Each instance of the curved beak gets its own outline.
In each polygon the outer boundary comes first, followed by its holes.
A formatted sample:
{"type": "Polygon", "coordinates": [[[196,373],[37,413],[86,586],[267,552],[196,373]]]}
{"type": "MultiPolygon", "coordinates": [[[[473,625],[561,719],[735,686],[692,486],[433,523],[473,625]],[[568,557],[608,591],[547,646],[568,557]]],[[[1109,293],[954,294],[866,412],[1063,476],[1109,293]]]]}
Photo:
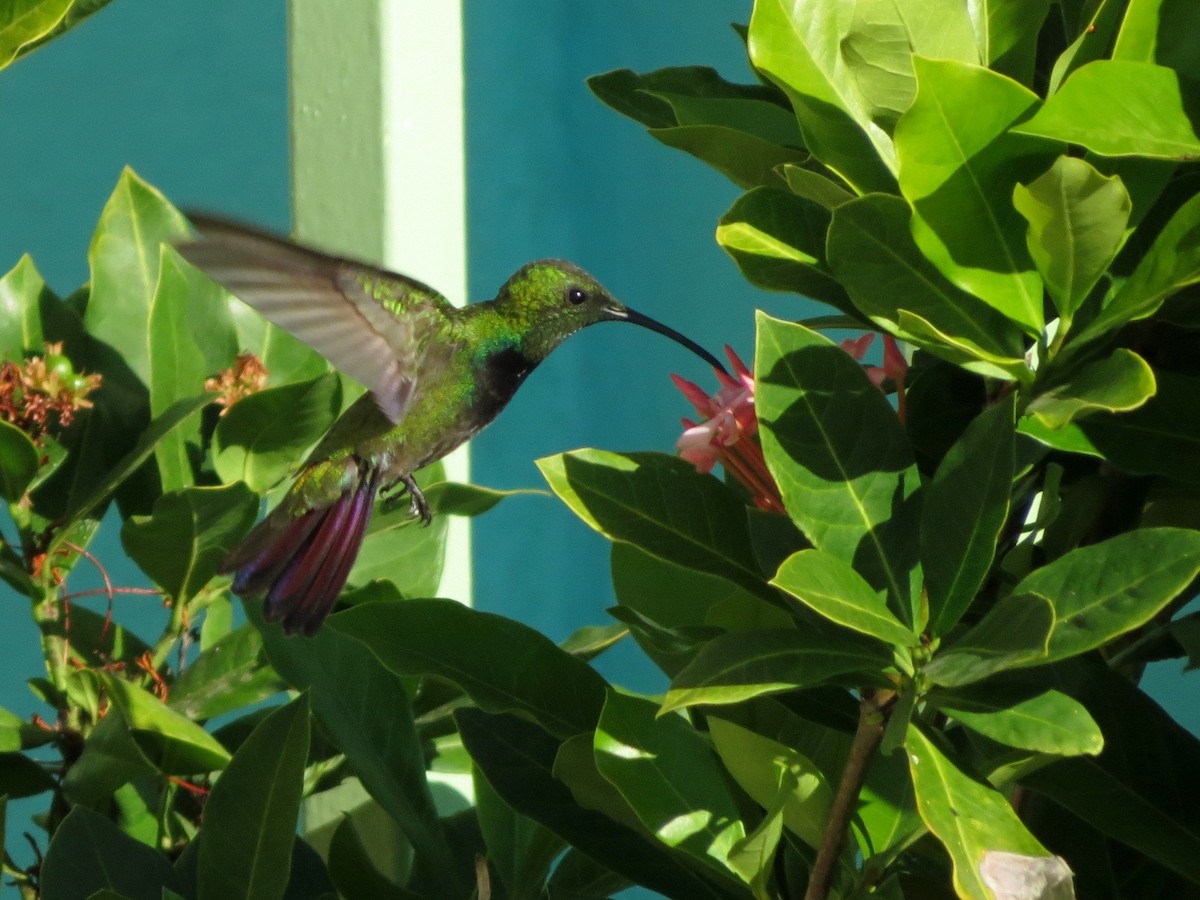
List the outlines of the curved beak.
{"type": "Polygon", "coordinates": [[[698,344],[677,331],[653,319],[625,306],[611,307],[611,311],[618,320],[627,321],[663,335],[669,338],[690,350],[714,368],[728,375],[726,368],[715,356],[698,344]]]}

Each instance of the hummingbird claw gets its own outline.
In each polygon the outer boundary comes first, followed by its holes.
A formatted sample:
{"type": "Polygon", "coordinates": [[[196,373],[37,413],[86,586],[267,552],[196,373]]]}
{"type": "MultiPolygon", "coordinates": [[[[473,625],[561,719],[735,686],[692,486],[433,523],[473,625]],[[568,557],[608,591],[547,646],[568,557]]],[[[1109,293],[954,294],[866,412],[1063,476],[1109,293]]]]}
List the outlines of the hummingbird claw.
{"type": "Polygon", "coordinates": [[[414,517],[419,517],[423,526],[427,526],[431,523],[432,515],[427,502],[423,494],[412,475],[405,475],[399,479],[404,485],[410,495],[410,510],[414,517]]]}

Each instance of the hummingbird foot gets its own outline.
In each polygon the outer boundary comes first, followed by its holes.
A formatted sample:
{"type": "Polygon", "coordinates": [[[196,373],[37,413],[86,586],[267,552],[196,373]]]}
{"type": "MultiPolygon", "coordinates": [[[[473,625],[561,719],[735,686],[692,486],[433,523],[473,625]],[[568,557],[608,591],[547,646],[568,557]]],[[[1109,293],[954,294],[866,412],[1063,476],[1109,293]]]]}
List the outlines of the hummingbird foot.
{"type": "Polygon", "coordinates": [[[404,493],[408,494],[410,501],[410,510],[412,517],[420,519],[423,526],[428,526],[432,519],[432,513],[426,500],[414,477],[410,474],[399,477],[384,488],[381,494],[385,494],[400,486],[404,489],[398,493],[383,497],[383,501],[385,510],[393,508],[395,504],[404,493]]]}

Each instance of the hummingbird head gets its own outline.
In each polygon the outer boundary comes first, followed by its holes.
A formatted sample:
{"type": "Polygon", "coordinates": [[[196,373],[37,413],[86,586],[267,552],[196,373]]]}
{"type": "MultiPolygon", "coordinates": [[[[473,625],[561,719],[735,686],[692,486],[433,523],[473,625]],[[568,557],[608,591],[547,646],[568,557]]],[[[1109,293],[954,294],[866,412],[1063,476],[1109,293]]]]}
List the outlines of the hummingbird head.
{"type": "Polygon", "coordinates": [[[496,297],[496,308],[507,320],[516,333],[523,335],[522,350],[527,359],[539,362],[568,337],[586,326],[605,321],[625,321],[656,331],[687,347],[717,369],[725,371],[720,362],[707,351],[678,332],[620,303],[593,277],[572,263],[554,259],[543,259],[526,264],[509,278],[496,297]]]}

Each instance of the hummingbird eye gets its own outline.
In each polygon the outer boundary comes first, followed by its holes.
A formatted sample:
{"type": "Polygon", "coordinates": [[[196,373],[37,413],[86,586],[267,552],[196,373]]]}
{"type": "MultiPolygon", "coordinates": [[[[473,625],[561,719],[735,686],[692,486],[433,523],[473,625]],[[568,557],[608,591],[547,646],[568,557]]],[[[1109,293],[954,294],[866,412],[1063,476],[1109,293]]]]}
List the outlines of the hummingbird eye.
{"type": "Polygon", "coordinates": [[[575,306],[582,304],[588,300],[588,295],[586,291],[581,288],[575,286],[568,288],[566,296],[569,303],[575,306]]]}

